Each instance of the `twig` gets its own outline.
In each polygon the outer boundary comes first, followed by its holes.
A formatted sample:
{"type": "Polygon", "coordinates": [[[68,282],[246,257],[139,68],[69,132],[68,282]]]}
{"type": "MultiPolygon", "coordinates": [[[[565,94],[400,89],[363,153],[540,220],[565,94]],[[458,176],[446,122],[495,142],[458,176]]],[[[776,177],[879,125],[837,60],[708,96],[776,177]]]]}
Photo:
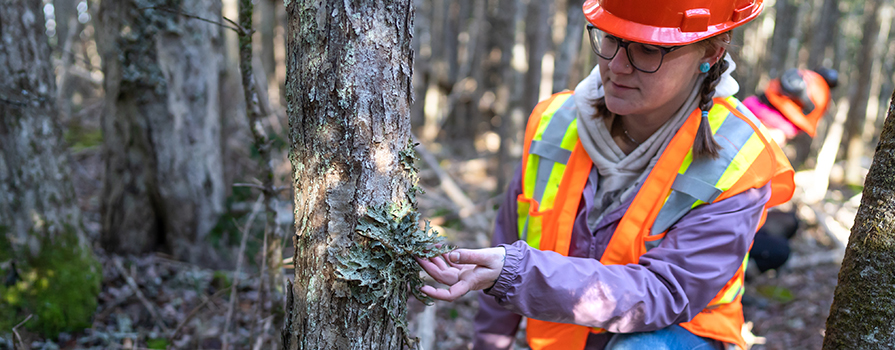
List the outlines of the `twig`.
{"type": "MultiPolygon", "coordinates": [[[[271,139],[267,134],[262,123],[262,117],[271,114],[262,109],[268,105],[261,104],[254,76],[252,38],[251,32],[253,27],[253,7],[252,0],[239,0],[239,25],[244,31],[239,34],[239,64],[246,107],[246,112],[253,137],[255,146],[259,153],[259,163],[262,172],[264,201],[266,216],[264,234],[264,252],[262,257],[260,285],[258,289],[260,294],[257,312],[266,308],[268,292],[275,290],[277,281],[281,280],[282,272],[280,266],[282,257],[279,226],[276,222],[276,192],[273,184],[274,174],[271,153],[271,139]]],[[[271,308],[280,307],[273,297],[271,308]]],[[[256,321],[253,325],[253,334],[257,323],[256,321]]],[[[252,319],[258,320],[259,316],[252,319]]]]}
{"type": "MultiPolygon", "coordinates": [[[[416,151],[435,173],[439,179],[441,188],[451,200],[456,205],[460,208],[460,216],[461,220],[465,226],[475,231],[477,243],[481,246],[489,246],[489,240],[487,233],[489,224],[485,218],[481,216],[475,204],[463,191],[444,169],[442,169],[437,160],[422,144],[418,144],[415,148],[416,151]]],[[[417,137],[412,135],[413,141],[419,143],[417,137]]]]}
{"type": "Polygon", "coordinates": [[[32,318],[33,314],[29,314],[26,318],[26,319],[22,321],[11,329],[14,335],[15,339],[13,341],[13,345],[15,349],[16,345],[15,340],[18,340],[19,344],[21,344],[21,346],[24,350],[24,343],[17,331],[17,329],[25,323],[32,318]]]}
{"type": "Polygon", "coordinates": [[[189,18],[194,19],[213,24],[217,25],[224,28],[232,30],[239,34],[248,33],[245,29],[235,22],[223,16],[222,19],[231,24],[235,27],[228,26],[221,22],[211,20],[198,16],[186,13],[181,10],[177,10],[162,6],[152,6],[150,7],[146,7],[138,8],[138,10],[142,10],[151,9],[158,10],[179,15],[189,18]]]}
{"type": "Polygon", "coordinates": [[[125,270],[119,257],[113,257],[113,264],[118,271],[125,279],[127,283],[134,291],[137,297],[148,311],[155,322],[166,334],[169,330],[160,317],[156,309],[145,297],[137,284],[130,274],[125,270]]]}
{"type": "Polygon", "coordinates": [[[200,310],[212,300],[218,297],[224,293],[230,290],[230,288],[223,288],[215,293],[209,298],[205,299],[201,304],[195,307],[179,325],[175,328],[173,332],[169,338],[169,340],[173,342],[176,338],[179,332],[198,312],[200,310]]]}
{"type": "Polygon", "coordinates": [[[229,350],[229,330],[231,321],[236,304],[237,295],[236,290],[239,281],[239,277],[243,263],[244,252],[251,227],[256,215],[260,210],[260,206],[264,199],[263,193],[256,201],[251,213],[244,228],[240,229],[242,235],[237,260],[236,270],[234,274],[233,281],[230,288],[231,292],[225,324],[225,327],[223,331],[224,338],[222,342],[222,350],[229,350]]]}

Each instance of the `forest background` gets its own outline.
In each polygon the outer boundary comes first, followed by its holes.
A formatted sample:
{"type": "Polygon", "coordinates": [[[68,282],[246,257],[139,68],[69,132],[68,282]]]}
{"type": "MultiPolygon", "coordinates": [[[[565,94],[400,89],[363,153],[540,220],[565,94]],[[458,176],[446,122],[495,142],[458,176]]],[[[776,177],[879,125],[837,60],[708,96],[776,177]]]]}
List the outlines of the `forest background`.
{"type": "MultiPolygon", "coordinates": [[[[44,0],[34,17],[43,22],[40,38],[48,42],[56,94],[50,97],[59,111],[51,119],[59,126],[70,167],[48,177],[65,179],[73,185],[73,202],[82,220],[84,242],[97,259],[97,304],[85,303],[87,323],[45,322],[51,314],[1,314],[0,348],[67,349],[185,348],[189,349],[272,348],[279,342],[285,280],[292,279],[293,192],[287,111],[287,13],[282,1],[255,0],[251,82],[257,95],[247,94],[240,34],[249,34],[236,0],[183,2],[143,0],[110,1],[44,0]],[[190,174],[160,176],[150,183],[138,182],[148,169],[167,166],[190,174]],[[176,115],[183,124],[173,129],[152,115],[176,115]]],[[[521,135],[528,112],[550,93],[573,88],[597,63],[583,32],[581,1],[471,0],[416,0],[414,9],[411,125],[417,146],[420,186],[426,193],[417,197],[421,215],[452,244],[462,247],[485,247],[501,194],[521,154],[521,135]]],[[[803,134],[785,148],[796,166],[798,191],[792,203],[805,223],[792,243],[794,254],[784,268],[751,280],[746,291],[758,301],[745,307],[753,349],[820,349],[840,264],[861,199],[861,192],[895,84],[895,5],[887,1],[779,0],[765,2],[765,11],[755,20],[734,33],[734,56],[741,99],[754,93],[787,68],[832,67],[840,72],[840,86],[832,91],[832,103],[813,140],[803,134]]],[[[470,346],[476,301],[471,293],[453,304],[409,302],[409,328],[425,349],[464,349],[470,346]]],[[[7,287],[29,279],[5,258],[0,260],[7,287]]],[[[20,101],[16,91],[0,86],[1,103],[12,104],[20,101]]],[[[81,303],[56,290],[52,302],[81,303]]]]}

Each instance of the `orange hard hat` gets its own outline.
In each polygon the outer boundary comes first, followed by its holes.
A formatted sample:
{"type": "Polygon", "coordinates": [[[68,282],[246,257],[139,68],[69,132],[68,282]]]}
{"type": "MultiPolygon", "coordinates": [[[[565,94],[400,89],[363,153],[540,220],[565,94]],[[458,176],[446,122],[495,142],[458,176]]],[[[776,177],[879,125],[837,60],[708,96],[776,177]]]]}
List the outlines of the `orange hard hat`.
{"type": "Polygon", "coordinates": [[[779,78],[772,80],[765,91],[765,95],[768,101],[793,124],[811,136],[815,136],[817,125],[827,109],[830,96],[830,88],[828,83],[822,75],[810,70],[803,70],[789,69],[779,78]],[[783,86],[787,81],[781,83],[780,79],[802,81],[791,85],[801,85],[801,91],[785,91],[799,89],[783,86]]]}
{"type": "Polygon", "coordinates": [[[693,43],[727,31],[750,21],[760,13],[763,7],[763,0],[729,0],[725,1],[713,0],[586,0],[583,6],[584,14],[588,21],[602,31],[626,40],[656,45],[683,45],[693,43]]]}

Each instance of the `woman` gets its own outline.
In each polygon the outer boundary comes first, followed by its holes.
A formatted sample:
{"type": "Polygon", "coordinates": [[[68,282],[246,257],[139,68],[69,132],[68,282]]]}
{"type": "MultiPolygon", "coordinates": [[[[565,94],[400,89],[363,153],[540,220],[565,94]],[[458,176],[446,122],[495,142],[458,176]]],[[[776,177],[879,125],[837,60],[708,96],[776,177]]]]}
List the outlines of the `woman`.
{"type": "Polygon", "coordinates": [[[584,5],[590,39],[599,58],[599,67],[572,92],[560,93],[537,105],[527,125],[523,159],[498,216],[491,248],[475,250],[458,249],[442,257],[419,261],[422,267],[439,282],[450,285],[450,290],[426,286],[421,290],[434,298],[451,301],[471,290],[482,290],[476,324],[475,349],[510,349],[521,317],[527,317],[526,336],[531,349],[596,349],[661,348],[672,349],[746,347],[740,332],[743,319],[740,303],[745,256],[768,207],[788,200],[792,193],[792,169],[777,146],[765,136],[759,122],[731,96],[738,87],[729,75],[734,66],[725,53],[731,29],[756,17],[762,8],[762,1],[710,1],[666,2],[622,0],[587,0],[584,5]]]}

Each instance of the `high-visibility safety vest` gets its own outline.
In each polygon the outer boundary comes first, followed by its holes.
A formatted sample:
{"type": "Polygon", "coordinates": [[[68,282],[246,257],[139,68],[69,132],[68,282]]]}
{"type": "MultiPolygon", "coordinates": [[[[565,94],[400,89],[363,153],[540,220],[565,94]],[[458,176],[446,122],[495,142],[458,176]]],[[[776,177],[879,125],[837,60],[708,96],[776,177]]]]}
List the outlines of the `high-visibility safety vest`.
{"type": "MultiPolygon", "coordinates": [[[[780,204],[790,199],[794,190],[792,168],[782,151],[767,135],[767,129],[734,97],[723,99],[717,97],[708,117],[715,140],[721,145],[718,159],[707,158],[693,159],[692,146],[702,116],[698,109],[693,112],[669,143],[621,219],[600,261],[604,264],[637,264],[640,256],[660,244],[668,229],[691,209],[702,204],[723,200],[751,188],[760,188],[770,181],[772,192],[766,208],[780,204]]],[[[522,193],[517,197],[519,237],[534,248],[555,251],[567,257],[569,250],[573,224],[592,163],[578,139],[577,113],[571,91],[556,94],[536,106],[527,125],[522,163],[522,193]]],[[[743,320],[741,301],[746,258],[741,267],[703,311],[689,321],[680,325],[697,335],[737,345],[745,350],[745,342],[741,335],[743,320]]],[[[582,326],[528,319],[527,338],[532,350],[583,349],[589,333],[605,331],[582,326]]],[[[760,227],[766,217],[762,215],[760,227]]]]}

